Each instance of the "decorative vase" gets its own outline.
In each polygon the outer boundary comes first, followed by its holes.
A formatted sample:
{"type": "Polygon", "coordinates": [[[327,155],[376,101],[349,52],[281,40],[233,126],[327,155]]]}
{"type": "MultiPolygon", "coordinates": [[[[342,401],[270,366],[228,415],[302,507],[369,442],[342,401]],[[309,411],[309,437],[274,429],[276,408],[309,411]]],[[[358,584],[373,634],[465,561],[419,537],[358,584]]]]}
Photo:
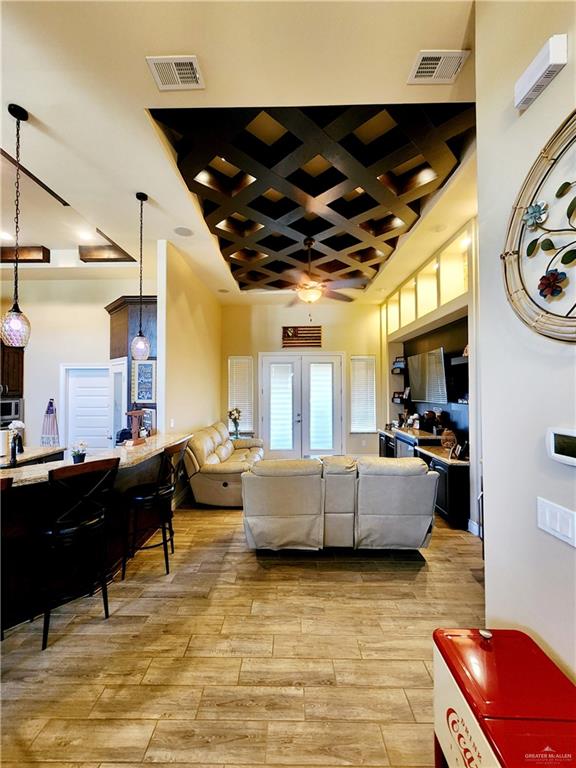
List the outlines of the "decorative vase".
{"type": "Polygon", "coordinates": [[[73,454],[72,458],[74,464],[83,463],[85,459],[86,455],[86,453],[83,453],[79,454],[73,454]]]}
{"type": "Polygon", "coordinates": [[[239,422],[234,422],[234,439],[239,439],[239,422]]]}

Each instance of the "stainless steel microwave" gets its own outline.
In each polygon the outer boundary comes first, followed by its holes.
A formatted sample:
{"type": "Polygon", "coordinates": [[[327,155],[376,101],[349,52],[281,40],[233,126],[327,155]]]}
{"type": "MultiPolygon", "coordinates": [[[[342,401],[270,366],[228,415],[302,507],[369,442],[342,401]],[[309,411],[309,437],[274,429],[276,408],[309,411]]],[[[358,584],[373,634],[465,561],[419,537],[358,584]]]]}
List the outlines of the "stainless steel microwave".
{"type": "Polygon", "coordinates": [[[23,400],[15,398],[2,398],[0,401],[0,416],[1,426],[4,427],[8,425],[11,421],[18,420],[23,421],[23,400]]]}

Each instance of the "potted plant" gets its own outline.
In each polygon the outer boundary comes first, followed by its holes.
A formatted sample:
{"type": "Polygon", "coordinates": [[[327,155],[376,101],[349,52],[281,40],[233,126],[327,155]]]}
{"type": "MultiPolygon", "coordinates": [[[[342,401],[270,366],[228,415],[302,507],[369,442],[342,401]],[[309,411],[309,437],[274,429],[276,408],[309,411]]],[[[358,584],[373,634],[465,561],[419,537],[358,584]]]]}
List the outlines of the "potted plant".
{"type": "Polygon", "coordinates": [[[84,462],[86,455],[86,451],[87,447],[84,442],[79,442],[72,447],[72,455],[73,463],[80,463],[84,462]]]}
{"type": "Polygon", "coordinates": [[[241,410],[237,407],[233,407],[228,413],[228,417],[230,421],[234,424],[234,436],[233,434],[234,439],[239,439],[239,424],[241,416],[241,410]]]}

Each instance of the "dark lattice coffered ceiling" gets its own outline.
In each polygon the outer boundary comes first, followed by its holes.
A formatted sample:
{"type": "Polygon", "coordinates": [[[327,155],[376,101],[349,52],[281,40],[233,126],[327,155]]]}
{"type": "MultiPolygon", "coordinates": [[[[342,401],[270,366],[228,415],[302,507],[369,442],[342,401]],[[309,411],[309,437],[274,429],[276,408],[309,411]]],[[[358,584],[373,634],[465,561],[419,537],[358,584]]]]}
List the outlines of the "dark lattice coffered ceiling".
{"type": "Polygon", "coordinates": [[[285,272],[306,265],[308,255],[302,243],[306,237],[313,236],[312,271],[319,279],[332,280],[366,276],[372,280],[397,246],[398,238],[418,221],[423,201],[443,184],[459,164],[463,151],[474,135],[475,107],[469,104],[227,109],[155,109],[151,114],[164,129],[176,151],[180,171],[190,190],[199,197],[209,230],[217,236],[222,253],[241,289],[281,289],[294,287],[297,278],[285,272]]]}

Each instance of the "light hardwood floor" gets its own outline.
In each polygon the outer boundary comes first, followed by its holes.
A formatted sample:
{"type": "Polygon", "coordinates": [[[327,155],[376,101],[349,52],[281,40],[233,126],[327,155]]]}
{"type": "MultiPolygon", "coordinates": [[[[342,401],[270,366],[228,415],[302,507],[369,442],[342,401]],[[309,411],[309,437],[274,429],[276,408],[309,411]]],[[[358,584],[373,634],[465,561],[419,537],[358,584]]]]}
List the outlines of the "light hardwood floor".
{"type": "Polygon", "coordinates": [[[341,551],[255,554],[246,549],[239,511],[181,510],[175,515],[176,546],[171,575],[164,575],[161,549],[140,552],[129,564],[126,581],[110,585],[111,618],[103,620],[100,595],[69,603],[54,614],[48,649],[41,653],[41,618],[9,632],[3,644],[3,764],[8,768],[44,765],[48,768],[133,768],[144,765],[186,768],[237,766],[432,766],[432,630],[437,626],[482,626],[484,610],[483,571],[479,539],[438,522],[430,548],[419,553],[341,551]]]}

